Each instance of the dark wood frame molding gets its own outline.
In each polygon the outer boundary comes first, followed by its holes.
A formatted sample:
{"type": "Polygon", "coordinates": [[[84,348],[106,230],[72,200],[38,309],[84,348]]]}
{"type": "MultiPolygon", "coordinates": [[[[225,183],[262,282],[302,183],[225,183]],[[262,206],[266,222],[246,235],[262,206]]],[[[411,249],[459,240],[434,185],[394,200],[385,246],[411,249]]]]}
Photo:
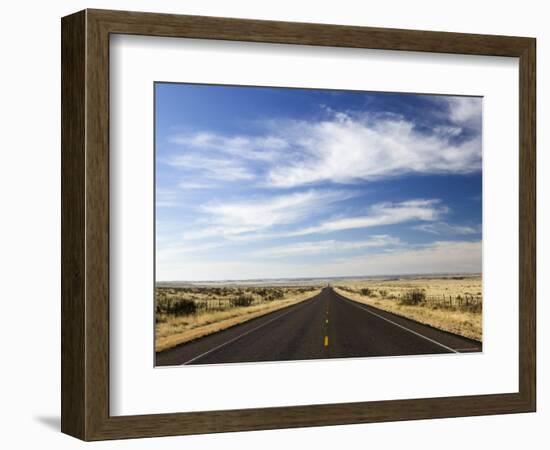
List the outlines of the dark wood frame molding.
{"type": "Polygon", "coordinates": [[[62,431],[84,440],[128,438],[299,427],[525,412],[536,411],[536,204],[535,200],[536,138],[535,106],[536,40],[532,38],[344,26],[99,10],[86,10],[62,18],[62,410],[62,431]],[[266,408],[131,416],[109,416],[109,43],[109,34],[127,34],[360,48],[515,57],[519,58],[520,98],[519,106],[520,124],[519,157],[520,163],[519,224],[519,392],[501,394],[266,408]]]}

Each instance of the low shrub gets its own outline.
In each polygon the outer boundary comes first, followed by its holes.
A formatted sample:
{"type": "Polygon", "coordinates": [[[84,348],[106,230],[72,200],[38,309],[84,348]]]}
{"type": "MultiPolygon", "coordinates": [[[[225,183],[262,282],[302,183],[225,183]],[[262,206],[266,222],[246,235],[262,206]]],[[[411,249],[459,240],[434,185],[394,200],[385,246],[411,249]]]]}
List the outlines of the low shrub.
{"type": "Polygon", "coordinates": [[[189,315],[197,313],[197,307],[196,303],[192,300],[186,298],[172,299],[162,298],[158,298],[156,304],[156,312],[159,313],[169,314],[178,316],[183,315],[189,315]]]}
{"type": "Polygon", "coordinates": [[[407,305],[417,305],[425,301],[426,297],[425,291],[421,289],[411,289],[404,294],[401,298],[400,303],[407,305]]]}
{"type": "Polygon", "coordinates": [[[274,288],[261,288],[256,290],[256,294],[257,294],[261,297],[263,301],[271,301],[283,298],[285,295],[284,291],[282,289],[274,288]]]}
{"type": "Polygon", "coordinates": [[[243,294],[238,296],[231,299],[230,302],[233,307],[244,307],[249,306],[253,303],[254,299],[251,295],[245,295],[243,294]]]}

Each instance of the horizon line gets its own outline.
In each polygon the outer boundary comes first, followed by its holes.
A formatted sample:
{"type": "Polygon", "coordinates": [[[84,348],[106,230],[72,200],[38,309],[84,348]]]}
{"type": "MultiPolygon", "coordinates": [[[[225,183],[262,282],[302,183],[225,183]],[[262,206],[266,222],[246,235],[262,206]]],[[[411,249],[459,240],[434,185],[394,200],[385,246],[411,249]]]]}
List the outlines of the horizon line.
{"type": "Polygon", "coordinates": [[[223,279],[215,280],[211,279],[193,280],[155,280],[155,284],[162,283],[195,283],[214,282],[218,283],[225,282],[242,282],[265,281],[290,280],[319,280],[342,279],[351,278],[355,279],[360,278],[375,278],[396,277],[427,276],[434,275],[438,276],[463,275],[482,275],[482,272],[428,272],[424,273],[401,273],[387,274],[365,275],[324,276],[316,277],[276,277],[254,278],[228,279],[223,279]]]}

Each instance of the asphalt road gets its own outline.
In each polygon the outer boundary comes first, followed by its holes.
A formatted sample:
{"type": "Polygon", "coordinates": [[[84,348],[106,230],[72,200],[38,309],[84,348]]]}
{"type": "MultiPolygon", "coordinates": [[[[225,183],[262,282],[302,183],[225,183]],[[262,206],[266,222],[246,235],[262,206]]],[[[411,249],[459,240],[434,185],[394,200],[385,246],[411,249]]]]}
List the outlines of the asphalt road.
{"type": "Polygon", "coordinates": [[[389,356],[474,352],[482,351],[479,342],[439,330],[351,300],[338,294],[328,286],[319,294],[305,301],[236,326],[156,354],[156,366],[172,365],[301,360],[331,358],[389,356]]]}

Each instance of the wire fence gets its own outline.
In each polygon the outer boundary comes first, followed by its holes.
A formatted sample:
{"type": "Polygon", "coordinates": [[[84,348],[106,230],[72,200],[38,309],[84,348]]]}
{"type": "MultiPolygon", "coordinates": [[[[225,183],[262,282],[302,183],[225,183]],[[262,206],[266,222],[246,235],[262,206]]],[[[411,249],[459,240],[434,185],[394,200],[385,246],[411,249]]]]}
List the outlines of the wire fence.
{"type": "Polygon", "coordinates": [[[358,290],[343,286],[338,287],[347,292],[368,296],[378,297],[382,299],[391,300],[396,300],[400,303],[407,304],[413,304],[421,306],[427,306],[435,308],[454,309],[465,310],[475,312],[481,312],[483,303],[481,295],[475,295],[467,293],[455,295],[444,294],[428,295],[423,290],[415,289],[396,293],[389,292],[385,289],[381,289],[363,288],[358,290]],[[417,294],[417,298],[411,298],[413,294],[417,294]]]}
{"type": "MultiPolygon", "coordinates": [[[[467,310],[475,312],[481,312],[483,303],[482,300],[482,296],[469,294],[449,295],[441,294],[439,295],[425,295],[421,302],[422,303],[427,306],[450,309],[454,309],[467,310]]],[[[395,296],[399,302],[406,294],[399,294],[395,296]]]]}
{"type": "Polygon", "coordinates": [[[426,296],[425,302],[430,304],[443,305],[447,305],[450,307],[456,306],[460,307],[467,306],[474,306],[482,304],[482,297],[476,295],[464,294],[462,295],[453,296],[451,295],[432,295],[426,296]]]}
{"type": "Polygon", "coordinates": [[[220,300],[215,300],[197,301],[195,302],[198,311],[220,311],[225,310],[231,307],[231,303],[227,300],[223,300],[219,299],[220,300]]]}
{"type": "Polygon", "coordinates": [[[253,299],[249,301],[242,302],[236,301],[233,299],[222,299],[204,300],[200,300],[194,301],[198,312],[221,311],[240,306],[249,306],[261,304],[265,303],[268,301],[260,298],[258,299],[253,299]]]}
{"type": "Polygon", "coordinates": [[[206,288],[202,289],[194,288],[181,288],[157,289],[156,298],[156,314],[183,315],[190,315],[227,310],[233,308],[260,305],[283,299],[297,295],[315,291],[316,287],[276,288],[260,287],[246,289],[236,288],[206,288]],[[196,297],[207,290],[214,298],[196,297]],[[221,295],[217,299],[215,295],[221,295]]]}

